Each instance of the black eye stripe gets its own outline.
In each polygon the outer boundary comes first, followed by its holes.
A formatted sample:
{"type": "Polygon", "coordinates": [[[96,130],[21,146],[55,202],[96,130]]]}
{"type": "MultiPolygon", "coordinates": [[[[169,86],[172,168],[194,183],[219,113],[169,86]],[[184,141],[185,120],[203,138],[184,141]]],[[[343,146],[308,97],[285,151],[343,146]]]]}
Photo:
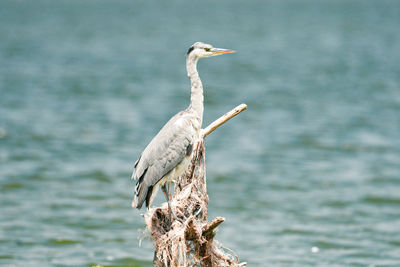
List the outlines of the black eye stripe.
{"type": "Polygon", "coordinates": [[[194,47],[192,46],[188,49],[187,54],[187,55],[192,51],[194,50],[194,47]]]}

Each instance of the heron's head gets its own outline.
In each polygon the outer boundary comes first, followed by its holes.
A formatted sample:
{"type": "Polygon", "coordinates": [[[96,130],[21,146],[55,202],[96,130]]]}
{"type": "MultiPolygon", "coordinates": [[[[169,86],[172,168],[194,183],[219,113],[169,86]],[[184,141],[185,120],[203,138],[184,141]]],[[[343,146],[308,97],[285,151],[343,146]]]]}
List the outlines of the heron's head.
{"type": "Polygon", "coordinates": [[[201,42],[196,42],[189,48],[187,53],[187,57],[191,57],[200,58],[215,56],[225,54],[231,53],[235,53],[235,51],[233,50],[218,48],[214,48],[212,45],[201,42]]]}

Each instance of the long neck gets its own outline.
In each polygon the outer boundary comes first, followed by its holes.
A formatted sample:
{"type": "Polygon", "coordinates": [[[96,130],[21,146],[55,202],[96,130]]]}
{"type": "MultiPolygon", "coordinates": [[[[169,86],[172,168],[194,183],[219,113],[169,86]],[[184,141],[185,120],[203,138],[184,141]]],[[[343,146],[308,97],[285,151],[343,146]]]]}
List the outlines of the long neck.
{"type": "Polygon", "coordinates": [[[192,56],[188,55],[190,56],[187,56],[186,63],[187,73],[191,83],[191,99],[189,109],[192,109],[196,114],[199,118],[201,123],[203,116],[203,112],[204,108],[203,103],[204,99],[203,94],[203,87],[196,67],[198,59],[196,57],[192,56]]]}

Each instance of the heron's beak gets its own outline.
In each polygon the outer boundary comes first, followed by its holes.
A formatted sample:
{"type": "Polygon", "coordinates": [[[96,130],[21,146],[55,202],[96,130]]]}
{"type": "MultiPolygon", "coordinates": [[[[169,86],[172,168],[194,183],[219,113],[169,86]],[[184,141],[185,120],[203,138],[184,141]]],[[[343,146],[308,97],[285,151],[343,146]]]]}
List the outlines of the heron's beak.
{"type": "Polygon", "coordinates": [[[235,53],[237,51],[227,49],[217,48],[213,48],[209,51],[211,51],[213,55],[218,55],[231,53],[235,53]]]}

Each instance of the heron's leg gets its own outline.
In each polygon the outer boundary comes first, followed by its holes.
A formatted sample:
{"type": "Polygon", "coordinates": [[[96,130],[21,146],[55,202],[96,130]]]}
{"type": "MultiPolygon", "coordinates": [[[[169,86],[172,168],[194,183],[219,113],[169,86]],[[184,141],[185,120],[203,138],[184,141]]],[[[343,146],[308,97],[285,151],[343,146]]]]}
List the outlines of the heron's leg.
{"type": "Polygon", "coordinates": [[[161,188],[167,200],[168,205],[170,214],[170,218],[172,214],[172,216],[173,216],[175,220],[182,221],[176,216],[175,212],[172,209],[171,205],[168,191],[167,186],[165,183],[161,188]]]}
{"type": "Polygon", "coordinates": [[[169,199],[172,199],[172,182],[169,182],[168,185],[169,199]]]}
{"type": "Polygon", "coordinates": [[[166,185],[168,196],[169,199],[172,199],[171,195],[170,182],[167,182],[166,185]]]}

